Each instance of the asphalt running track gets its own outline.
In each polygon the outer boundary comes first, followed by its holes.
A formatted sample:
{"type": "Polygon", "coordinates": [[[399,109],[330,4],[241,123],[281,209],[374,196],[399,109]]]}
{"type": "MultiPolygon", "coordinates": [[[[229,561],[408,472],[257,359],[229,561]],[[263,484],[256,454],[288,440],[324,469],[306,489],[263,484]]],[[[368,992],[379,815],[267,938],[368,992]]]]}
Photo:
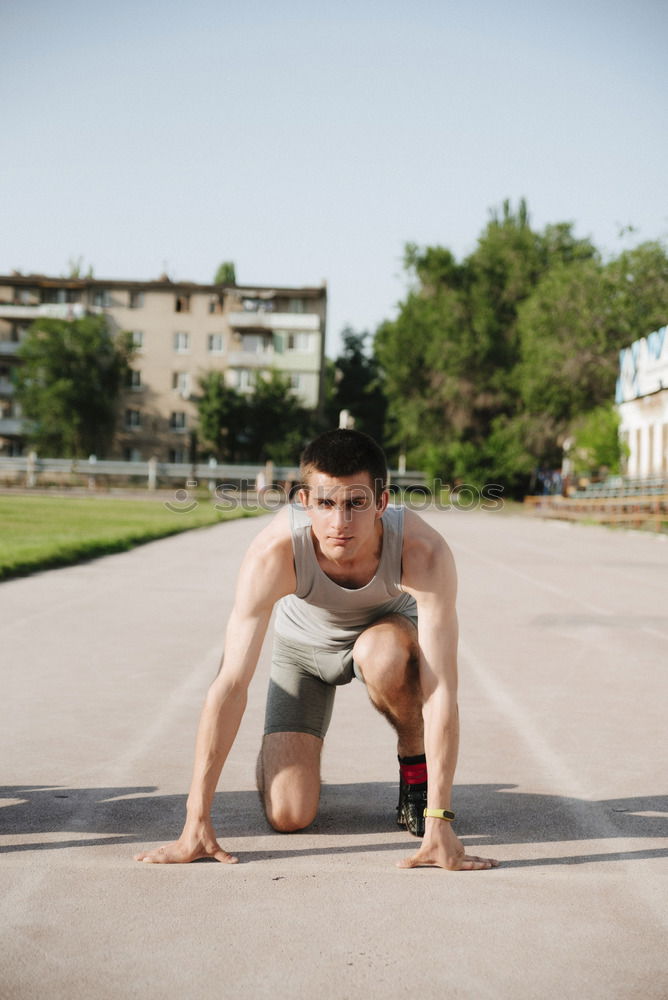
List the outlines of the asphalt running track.
{"type": "Polygon", "coordinates": [[[254,764],[260,738],[267,659],[265,646],[242,727],[221,782],[214,813],[221,842],[243,862],[234,867],[205,862],[181,867],[142,865],[131,860],[135,851],[178,835],[189,781],[194,733],[204,692],[217,667],[238,562],[262,520],[244,520],[177,536],[118,555],[0,585],[0,647],[2,682],[0,841],[0,996],[5,1000],[30,998],[180,1000],[224,998],[484,998],[600,1000],[668,997],[668,796],[667,779],[668,542],[655,536],[524,518],[500,512],[425,514],[452,543],[460,574],[462,744],[455,793],[458,833],[474,853],[498,857],[504,865],[490,872],[401,871],[394,866],[416,843],[394,824],[396,765],[393,735],[357,683],[340,690],[325,753],[321,813],[305,834],[275,835],[264,823],[254,785],[254,764]]]}

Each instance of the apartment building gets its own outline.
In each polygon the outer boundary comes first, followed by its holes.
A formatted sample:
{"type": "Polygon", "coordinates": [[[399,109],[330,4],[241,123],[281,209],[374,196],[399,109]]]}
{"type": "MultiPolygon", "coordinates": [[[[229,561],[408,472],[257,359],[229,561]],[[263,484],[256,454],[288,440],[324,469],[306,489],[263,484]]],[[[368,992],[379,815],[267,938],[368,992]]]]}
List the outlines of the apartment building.
{"type": "Polygon", "coordinates": [[[196,397],[199,377],[210,370],[224,372],[226,383],[242,392],[251,392],[256,380],[274,368],[289,377],[292,392],[310,409],[322,404],[327,300],[327,286],[294,288],[205,284],[172,281],[168,276],[145,282],[14,274],[0,277],[0,455],[17,455],[25,451],[24,422],[14,395],[13,371],[20,362],[16,353],[32,322],[44,317],[72,320],[87,314],[106,314],[112,332],[131,331],[136,349],[130,377],[121,402],[112,458],[143,461],[154,455],[162,461],[188,461],[197,421],[196,397]]]}

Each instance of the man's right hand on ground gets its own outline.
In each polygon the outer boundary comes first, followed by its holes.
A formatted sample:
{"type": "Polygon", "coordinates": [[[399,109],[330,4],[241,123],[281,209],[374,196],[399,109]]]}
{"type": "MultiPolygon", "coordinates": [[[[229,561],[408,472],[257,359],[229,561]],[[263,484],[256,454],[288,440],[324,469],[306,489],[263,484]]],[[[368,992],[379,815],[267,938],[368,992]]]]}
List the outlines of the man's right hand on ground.
{"type": "Polygon", "coordinates": [[[211,821],[190,825],[186,824],[180,838],[176,841],[151,851],[138,853],[133,858],[139,862],[162,864],[184,864],[203,858],[211,858],[222,863],[234,864],[238,862],[238,858],[223,850],[217,841],[211,821]]]}

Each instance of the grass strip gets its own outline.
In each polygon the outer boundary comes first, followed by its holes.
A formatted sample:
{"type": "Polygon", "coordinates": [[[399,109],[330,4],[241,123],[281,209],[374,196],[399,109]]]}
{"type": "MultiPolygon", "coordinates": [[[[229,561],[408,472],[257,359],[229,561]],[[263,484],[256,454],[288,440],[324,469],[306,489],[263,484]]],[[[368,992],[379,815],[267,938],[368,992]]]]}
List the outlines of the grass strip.
{"type": "Polygon", "coordinates": [[[241,508],[219,511],[210,501],[198,504],[191,510],[169,510],[162,499],[136,500],[118,498],[21,496],[0,496],[0,581],[42,570],[66,566],[85,560],[128,550],[144,543],[185,531],[214,524],[239,517],[252,516],[252,512],[241,508]]]}

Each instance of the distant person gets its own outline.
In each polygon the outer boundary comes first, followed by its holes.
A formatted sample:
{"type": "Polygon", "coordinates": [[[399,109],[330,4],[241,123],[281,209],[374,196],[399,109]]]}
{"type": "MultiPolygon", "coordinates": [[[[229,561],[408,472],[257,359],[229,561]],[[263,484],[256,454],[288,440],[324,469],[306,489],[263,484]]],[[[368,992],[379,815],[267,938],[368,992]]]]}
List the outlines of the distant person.
{"type": "Polygon", "coordinates": [[[222,666],[206,697],[197,735],[194,769],[183,830],[178,841],[135,856],[139,862],[182,863],[205,857],[236,862],[217,842],[210,815],[217,783],[245,711],[248,687],[255,670],[274,605],[278,604],[264,735],[257,766],[258,784],[268,822],[278,831],[291,832],[306,828],[315,818],[319,804],[321,751],[331,716],[336,686],[358,679],[365,684],[372,703],[397,731],[399,764],[398,823],[423,841],[415,854],[400,863],[400,867],[431,865],[449,869],[489,869],[498,862],[467,854],[452,827],[451,794],[458,750],[456,574],[452,555],[443,538],[413,511],[388,506],[387,469],[384,453],[372,439],[356,430],[340,429],[323,434],[308,445],[302,455],[300,503],[281,510],[252,543],[239,571],[234,608],[228,621],[222,666]]]}

